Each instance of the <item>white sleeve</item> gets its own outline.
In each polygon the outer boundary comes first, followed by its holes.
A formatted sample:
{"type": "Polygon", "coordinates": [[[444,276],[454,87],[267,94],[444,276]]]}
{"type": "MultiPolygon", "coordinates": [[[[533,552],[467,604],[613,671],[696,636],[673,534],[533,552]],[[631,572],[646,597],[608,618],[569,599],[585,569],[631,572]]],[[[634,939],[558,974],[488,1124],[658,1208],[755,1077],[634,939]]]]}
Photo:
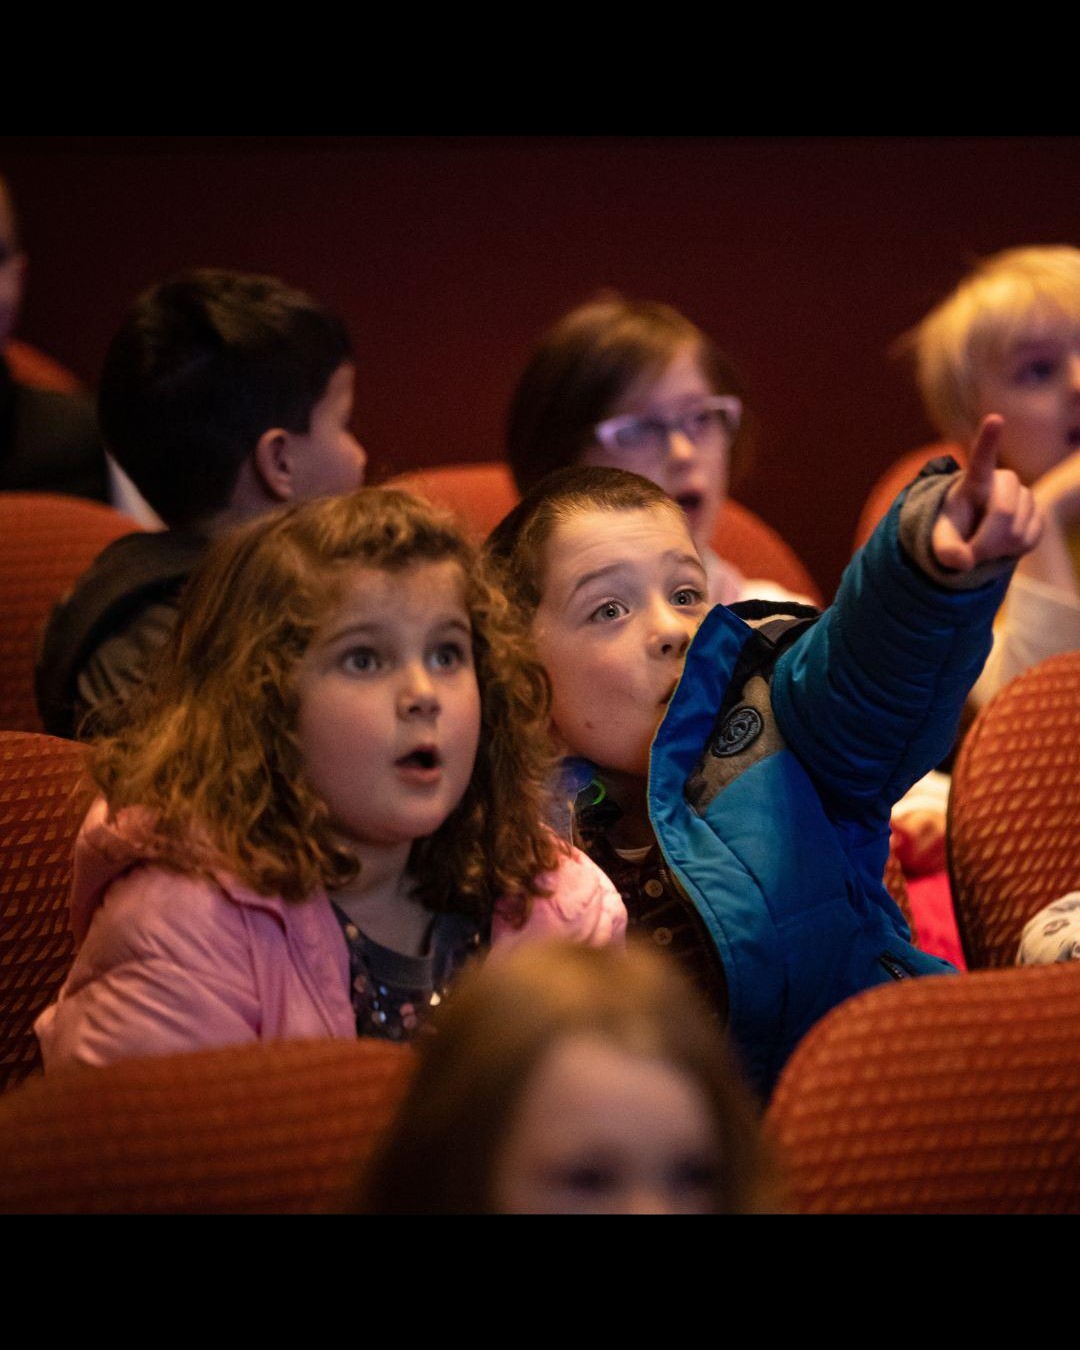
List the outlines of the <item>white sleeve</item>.
{"type": "Polygon", "coordinates": [[[944,818],[947,809],[949,790],[951,781],[949,776],[936,770],[932,770],[914,784],[894,806],[892,812],[893,818],[915,811],[937,812],[944,818]]]}
{"type": "Polygon", "coordinates": [[[1025,670],[1056,654],[1080,648],[1080,603],[1066,592],[1017,573],[1013,578],[994,628],[993,647],[982,672],[972,691],[973,700],[980,708],[999,690],[1025,670]]]}

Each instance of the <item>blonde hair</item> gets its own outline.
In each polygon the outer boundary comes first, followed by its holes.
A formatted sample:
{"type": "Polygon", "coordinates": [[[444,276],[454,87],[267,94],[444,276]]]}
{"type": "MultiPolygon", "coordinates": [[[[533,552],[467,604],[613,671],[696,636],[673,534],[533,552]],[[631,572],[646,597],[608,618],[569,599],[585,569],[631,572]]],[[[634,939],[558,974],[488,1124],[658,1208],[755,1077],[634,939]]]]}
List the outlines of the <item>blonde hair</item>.
{"type": "Polygon", "coordinates": [[[978,384],[981,377],[1035,317],[1057,317],[1080,323],[1080,249],[1067,245],[1014,247],[986,258],[902,341],[915,349],[917,382],[929,417],[945,438],[964,441],[973,435],[979,423],[978,384]]]}
{"type": "Polygon", "coordinates": [[[118,731],[94,745],[90,772],[114,814],[123,807],[146,807],[153,821],[154,847],[164,865],[183,871],[225,866],[256,891],[300,902],[322,885],[332,889],[355,877],[359,863],[335,838],[326,806],[308,784],[298,738],[297,671],[303,656],[357,566],[396,572],[418,563],[452,560],[460,565],[481,703],[481,734],[475,766],[462,801],[434,834],[413,844],[409,865],[419,899],[431,909],[464,911],[484,922],[499,896],[511,899],[523,920],[542,874],[558,864],[557,844],[543,826],[554,757],[547,735],[550,690],[545,672],[533,656],[521,621],[495,586],[452,516],[405,492],[367,487],[347,496],[308,501],[239,527],[214,541],[185,591],[176,630],[131,701],[118,731]]]}

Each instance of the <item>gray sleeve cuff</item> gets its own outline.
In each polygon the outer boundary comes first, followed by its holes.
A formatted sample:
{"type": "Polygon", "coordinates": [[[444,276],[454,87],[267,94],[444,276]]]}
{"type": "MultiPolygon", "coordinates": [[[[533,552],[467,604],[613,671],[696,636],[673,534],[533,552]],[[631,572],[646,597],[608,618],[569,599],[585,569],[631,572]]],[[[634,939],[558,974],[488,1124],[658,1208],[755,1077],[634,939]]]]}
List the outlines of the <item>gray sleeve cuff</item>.
{"type": "Polygon", "coordinates": [[[1010,571],[1016,563],[1016,558],[1000,559],[980,564],[967,573],[943,567],[936,559],[931,544],[932,530],[945,496],[957,476],[956,472],[931,474],[917,479],[908,490],[899,516],[899,538],[903,550],[922,572],[937,584],[952,590],[973,590],[1010,571]]]}

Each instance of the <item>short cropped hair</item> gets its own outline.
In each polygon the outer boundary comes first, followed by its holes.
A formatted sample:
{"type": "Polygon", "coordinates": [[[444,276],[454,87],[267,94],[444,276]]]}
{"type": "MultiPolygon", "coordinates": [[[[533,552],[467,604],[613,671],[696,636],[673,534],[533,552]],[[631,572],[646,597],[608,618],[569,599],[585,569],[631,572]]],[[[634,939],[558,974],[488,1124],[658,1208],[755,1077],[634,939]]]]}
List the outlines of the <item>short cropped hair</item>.
{"type": "MultiPolygon", "coordinates": [[[[594,427],[608,416],[622,397],[644,378],[659,377],[676,354],[687,345],[695,347],[703,374],[715,393],[744,396],[743,385],[733,365],[705,333],[673,307],[657,302],[628,300],[616,294],[605,293],[565,314],[539,339],[519,380],[509,406],[506,429],[506,456],[519,491],[524,494],[547,473],[577,463],[594,440],[594,427]]],[[[731,448],[733,478],[746,467],[748,439],[741,427],[731,448]]]]}
{"type": "Polygon", "coordinates": [[[703,1093],[715,1129],[721,1163],[711,1196],[716,1213],[749,1213],[773,1207],[779,1191],[773,1165],[758,1129],[758,1112],[728,1041],[696,990],[670,958],[632,940],[626,947],[590,947],[557,941],[528,943],[466,971],[417,1044],[420,1059],[407,1096],[354,1203],[360,1211],[380,1213],[490,1213],[499,1210],[494,1184],[497,1165],[525,1093],[545,1057],[565,1038],[594,1036],[617,1050],[658,1058],[686,1075],[703,1093]]]}
{"type": "Polygon", "coordinates": [[[1059,316],[1073,322],[1080,321],[1080,249],[1066,245],[1019,247],[1005,250],[980,261],[955,290],[926,316],[907,338],[915,350],[917,381],[928,415],[944,438],[966,442],[978,427],[978,384],[983,375],[1034,318],[1059,316]]]}
{"type": "Polygon", "coordinates": [[[657,484],[639,474],[609,466],[574,465],[553,472],[534,485],[489,535],[484,548],[496,571],[501,585],[516,607],[530,623],[541,603],[546,579],[546,552],[548,542],[558,526],[571,517],[593,510],[612,511],[665,510],[686,524],[680,508],[657,484]]]}
{"type": "Polygon", "coordinates": [[[271,512],[214,537],[185,591],[176,628],[128,702],[115,733],[94,743],[89,771],[111,812],[141,807],[152,821],[150,846],[162,864],[180,871],[226,869],[259,893],[302,902],[321,885],[334,890],[357,875],[357,860],[337,838],[327,808],[308,783],[299,741],[300,663],[358,566],[397,574],[415,565],[452,560],[461,568],[481,710],[481,732],[476,760],[464,798],[432,836],[413,842],[410,863],[417,898],[433,911],[454,910],[488,921],[496,899],[509,901],[511,922],[524,918],[559,856],[554,837],[542,824],[550,809],[548,791],[556,756],[548,737],[549,683],[528,642],[522,621],[495,586],[454,516],[419,498],[391,488],[364,488],[352,494],[313,499],[271,512]]]}
{"type": "Polygon", "coordinates": [[[317,300],[273,277],[216,269],[195,269],[154,285],[141,295],[128,312],[106,353],[98,394],[99,419],[107,447],[157,513],[174,529],[195,525],[228,506],[242,464],[265,432],[275,427],[302,434],[308,430],[313,409],[326,392],[332,374],[351,357],[350,341],[342,320],[317,300]]]}

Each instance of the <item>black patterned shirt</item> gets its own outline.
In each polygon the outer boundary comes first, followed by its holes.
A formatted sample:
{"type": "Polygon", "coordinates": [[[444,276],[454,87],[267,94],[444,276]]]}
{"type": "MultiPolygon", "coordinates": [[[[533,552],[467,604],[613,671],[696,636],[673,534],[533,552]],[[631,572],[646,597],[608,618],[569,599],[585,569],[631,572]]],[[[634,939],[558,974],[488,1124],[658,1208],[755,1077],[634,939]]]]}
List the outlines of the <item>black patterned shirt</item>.
{"type": "Polygon", "coordinates": [[[349,954],[351,1002],[356,1016],[357,1035],[400,1041],[411,1040],[432,1009],[441,1002],[454,978],[482,945],[479,925],[467,916],[449,913],[433,915],[427,953],[415,957],[386,947],[367,937],[336,903],[332,906],[343,932],[349,954]]]}
{"type": "Polygon", "coordinates": [[[654,843],[639,857],[626,857],[613,847],[608,833],[622,811],[610,799],[591,804],[592,787],[579,795],[574,810],[575,828],[585,853],[607,874],[619,891],[628,912],[628,934],[640,933],[675,960],[715,1011],[719,1022],[726,1023],[728,1003],[726,978],[718,951],[710,938],[701,915],[674,880],[658,845],[654,843]]]}

